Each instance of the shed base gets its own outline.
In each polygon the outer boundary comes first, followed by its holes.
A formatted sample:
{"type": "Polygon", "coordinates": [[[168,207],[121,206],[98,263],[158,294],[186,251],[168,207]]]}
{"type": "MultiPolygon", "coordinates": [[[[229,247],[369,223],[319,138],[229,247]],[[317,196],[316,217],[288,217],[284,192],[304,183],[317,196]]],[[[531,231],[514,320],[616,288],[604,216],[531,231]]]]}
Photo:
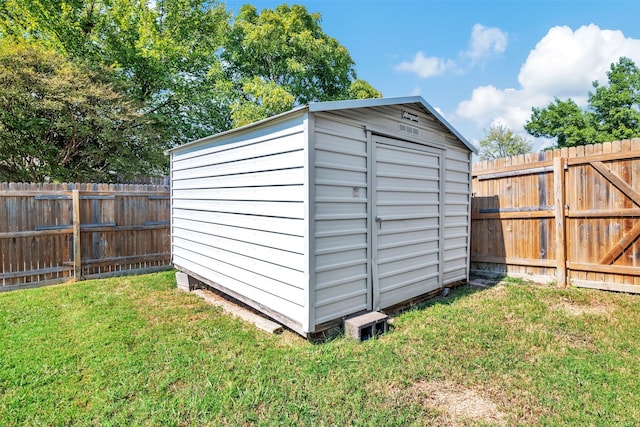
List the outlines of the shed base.
{"type": "Polygon", "coordinates": [[[176,279],[179,289],[186,291],[192,291],[198,289],[207,289],[217,291],[219,295],[238,303],[244,304],[255,311],[271,320],[279,323],[312,342],[323,342],[339,334],[343,328],[346,335],[362,341],[388,331],[388,321],[390,316],[392,317],[416,305],[440,295],[443,289],[454,288],[466,284],[466,279],[447,284],[444,286],[393,306],[382,309],[384,313],[374,312],[365,312],[353,313],[350,318],[345,317],[336,319],[319,325],[315,325],[314,331],[310,332],[304,330],[302,324],[286,316],[260,304],[228,288],[179,266],[173,266],[180,271],[176,271],[176,279]],[[376,315],[383,316],[385,320],[370,320],[374,323],[354,320],[360,318],[366,319],[367,315],[376,315]]]}
{"type": "Polygon", "coordinates": [[[230,289],[204,277],[179,266],[174,267],[189,277],[189,283],[193,283],[193,287],[189,290],[200,289],[208,289],[218,291],[220,295],[235,302],[244,304],[272,320],[281,324],[306,338],[308,337],[303,329],[301,324],[254,301],[230,289]]]}
{"type": "Polygon", "coordinates": [[[248,309],[244,306],[233,302],[211,291],[204,289],[198,289],[193,292],[205,300],[205,301],[214,306],[221,307],[223,311],[252,324],[256,327],[266,332],[273,334],[277,334],[282,332],[283,328],[281,324],[272,321],[263,316],[248,309]]]}
{"type": "Polygon", "coordinates": [[[199,282],[192,277],[185,273],[181,271],[177,271],[175,274],[177,286],[179,290],[181,290],[185,292],[189,292],[197,289],[199,282]]]}

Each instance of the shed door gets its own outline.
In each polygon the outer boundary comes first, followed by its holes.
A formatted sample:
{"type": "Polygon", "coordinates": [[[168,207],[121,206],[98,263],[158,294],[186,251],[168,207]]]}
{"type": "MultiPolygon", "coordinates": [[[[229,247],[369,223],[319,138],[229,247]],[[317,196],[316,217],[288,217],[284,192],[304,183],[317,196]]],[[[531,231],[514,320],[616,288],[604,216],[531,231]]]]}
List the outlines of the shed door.
{"type": "Polygon", "coordinates": [[[440,286],[440,181],[440,171],[442,151],[407,142],[374,136],[375,152],[374,200],[372,213],[375,219],[373,223],[373,309],[382,309],[418,296],[435,289],[440,286]]]}

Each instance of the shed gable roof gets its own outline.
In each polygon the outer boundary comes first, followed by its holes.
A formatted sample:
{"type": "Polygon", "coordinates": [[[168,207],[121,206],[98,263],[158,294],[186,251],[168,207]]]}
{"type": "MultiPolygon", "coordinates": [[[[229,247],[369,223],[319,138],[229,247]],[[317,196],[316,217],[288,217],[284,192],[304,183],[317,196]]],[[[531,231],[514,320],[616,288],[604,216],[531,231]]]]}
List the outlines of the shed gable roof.
{"type": "Polygon", "coordinates": [[[239,132],[281,119],[289,115],[299,113],[305,110],[312,112],[335,111],[339,110],[411,104],[412,105],[418,105],[428,113],[432,115],[449,131],[465,145],[468,149],[474,153],[478,152],[477,148],[472,144],[463,136],[429,104],[420,96],[378,98],[355,100],[312,102],[307,105],[299,106],[289,111],[250,124],[196,140],[168,150],[165,152],[168,153],[196,145],[201,143],[214,141],[224,136],[239,132]]]}
{"type": "Polygon", "coordinates": [[[477,153],[477,148],[472,144],[463,136],[427,102],[420,96],[411,96],[407,97],[377,98],[358,100],[335,101],[315,102],[311,102],[308,106],[310,112],[332,111],[336,110],[347,109],[375,107],[383,106],[409,104],[418,104],[427,112],[435,117],[439,121],[467,147],[472,152],[477,153]]]}

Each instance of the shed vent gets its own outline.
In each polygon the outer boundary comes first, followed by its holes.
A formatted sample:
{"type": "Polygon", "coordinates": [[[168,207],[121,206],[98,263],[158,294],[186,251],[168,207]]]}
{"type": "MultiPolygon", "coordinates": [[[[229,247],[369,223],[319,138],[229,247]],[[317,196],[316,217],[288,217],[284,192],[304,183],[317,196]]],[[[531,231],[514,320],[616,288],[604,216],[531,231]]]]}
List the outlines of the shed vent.
{"type": "Polygon", "coordinates": [[[419,135],[419,129],[411,126],[408,126],[404,124],[399,124],[399,130],[413,135],[419,135]]]}

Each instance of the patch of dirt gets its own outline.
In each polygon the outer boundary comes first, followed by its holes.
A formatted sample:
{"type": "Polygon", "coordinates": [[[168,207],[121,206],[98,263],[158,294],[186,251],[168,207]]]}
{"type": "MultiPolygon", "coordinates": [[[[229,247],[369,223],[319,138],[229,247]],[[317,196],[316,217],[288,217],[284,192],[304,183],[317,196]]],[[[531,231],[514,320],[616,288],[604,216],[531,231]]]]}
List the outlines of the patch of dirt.
{"type": "Polygon", "coordinates": [[[588,315],[604,315],[609,313],[613,310],[609,306],[595,302],[588,305],[580,305],[565,299],[551,304],[551,308],[561,309],[562,310],[573,316],[588,315]]]}
{"type": "Polygon", "coordinates": [[[409,394],[408,398],[419,403],[428,409],[434,410],[442,414],[438,421],[438,425],[459,426],[466,425],[470,423],[485,423],[495,425],[505,425],[506,416],[488,396],[480,390],[469,389],[453,383],[441,381],[435,381],[429,382],[421,381],[414,384],[404,392],[409,394]]]}

